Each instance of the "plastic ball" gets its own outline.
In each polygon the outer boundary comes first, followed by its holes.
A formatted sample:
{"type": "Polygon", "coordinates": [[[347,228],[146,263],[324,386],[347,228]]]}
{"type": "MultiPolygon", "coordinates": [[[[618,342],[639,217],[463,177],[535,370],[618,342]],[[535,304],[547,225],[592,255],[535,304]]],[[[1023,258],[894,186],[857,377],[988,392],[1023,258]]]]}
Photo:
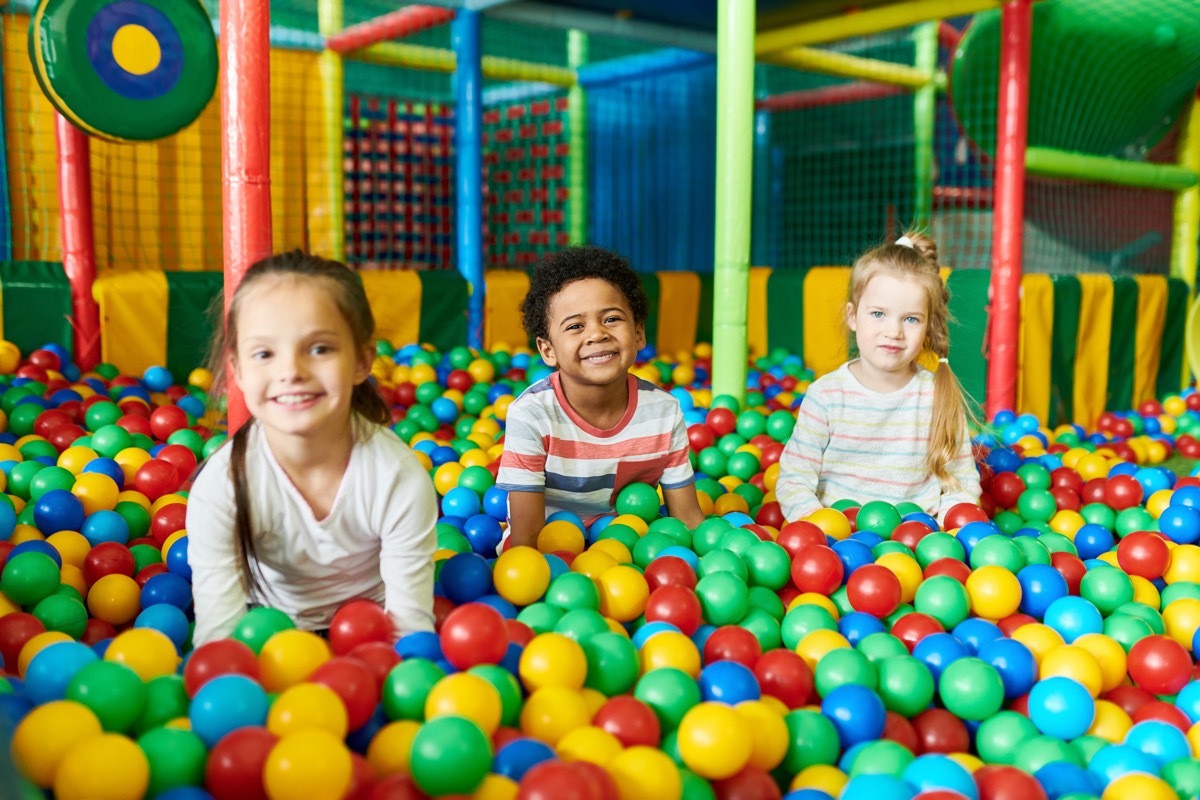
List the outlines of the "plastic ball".
{"type": "Polygon", "coordinates": [[[550,585],[551,575],[550,567],[545,557],[534,548],[526,547],[514,547],[507,550],[498,557],[493,567],[493,581],[498,594],[518,606],[526,606],[542,598],[550,585]]]}
{"type": "Polygon", "coordinates": [[[1072,739],[1087,732],[1095,719],[1095,702],[1087,688],[1075,680],[1065,677],[1052,677],[1035,683],[1029,695],[1029,717],[1042,733],[1064,739],[1072,739]]]}
{"type": "Polygon", "coordinates": [[[376,603],[366,600],[357,600],[344,604],[334,615],[329,626],[329,643],[334,655],[344,655],[360,644],[367,642],[391,642],[394,638],[394,624],[388,614],[376,603]]]}
{"type": "Polygon", "coordinates": [[[1191,675],[1192,663],[1187,651],[1176,641],[1166,636],[1154,635],[1145,638],[1134,644],[1128,655],[1128,668],[1130,677],[1140,686],[1155,694],[1174,694],[1186,685],[1191,675]]]}
{"type": "Polygon", "coordinates": [[[327,642],[312,632],[296,630],[284,630],[272,636],[262,647],[259,657],[262,685],[269,692],[279,692],[309,678],[316,669],[332,657],[332,652],[327,642]]]}
{"type": "Polygon", "coordinates": [[[344,704],[338,695],[329,687],[314,683],[301,683],[282,691],[272,704],[267,719],[267,729],[278,737],[285,737],[298,731],[317,729],[327,732],[343,740],[348,730],[348,715],[344,704]]]}
{"type": "Polygon", "coordinates": [[[728,778],[740,771],[748,763],[751,753],[751,732],[747,722],[730,707],[717,703],[701,703],[688,711],[681,721],[678,732],[678,746],[685,764],[696,773],[708,779],[728,778]]]}
{"type": "Polygon", "coordinates": [[[272,800],[297,800],[314,797],[340,797],[345,793],[351,782],[353,768],[350,753],[339,739],[327,731],[317,728],[307,728],[281,738],[270,752],[263,767],[263,783],[272,800]]]}
{"type": "Polygon", "coordinates": [[[126,737],[113,734],[103,734],[77,741],[64,755],[54,778],[54,792],[56,797],[65,800],[87,800],[96,797],[96,786],[104,786],[104,796],[118,800],[141,798],[146,793],[150,780],[150,766],[144,751],[126,737]]]}
{"type": "Polygon", "coordinates": [[[148,628],[134,628],[118,635],[108,647],[105,653],[105,660],[122,664],[130,668],[144,681],[148,681],[156,677],[174,674],[180,660],[174,644],[164,633],[148,628]]]}
{"type": "Polygon", "coordinates": [[[1004,686],[999,673],[989,664],[978,658],[959,658],[946,667],[938,682],[939,695],[947,709],[961,718],[978,721],[988,718],[1000,710],[1004,700],[1004,686]]]}
{"type": "Polygon", "coordinates": [[[56,774],[64,758],[74,745],[83,740],[99,736],[102,732],[100,722],[88,708],[75,702],[57,700],[40,705],[24,717],[17,726],[12,738],[11,749],[14,762],[21,773],[38,787],[47,788],[53,786],[56,774]]]}
{"type": "Polygon", "coordinates": [[[210,749],[228,734],[240,728],[251,726],[261,726],[266,722],[268,714],[268,700],[265,692],[259,684],[243,675],[228,674],[216,677],[204,684],[196,693],[189,708],[189,717],[192,729],[210,749]]]}

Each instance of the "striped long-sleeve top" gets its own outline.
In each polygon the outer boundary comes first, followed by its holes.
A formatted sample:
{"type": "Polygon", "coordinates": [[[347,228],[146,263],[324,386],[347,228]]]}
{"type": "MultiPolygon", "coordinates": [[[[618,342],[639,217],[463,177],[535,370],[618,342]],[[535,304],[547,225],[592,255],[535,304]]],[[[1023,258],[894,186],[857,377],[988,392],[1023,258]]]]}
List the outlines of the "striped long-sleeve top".
{"type": "Polygon", "coordinates": [[[812,383],[797,415],[797,423],[781,457],[776,496],[786,519],[793,522],[841,499],[861,501],[912,502],[940,520],[947,509],[960,502],[978,503],[981,492],[979,478],[965,426],[959,453],[947,464],[947,470],[960,484],[956,489],[945,488],[925,467],[934,401],[934,374],[922,367],[905,387],[890,393],[875,392],[861,384],[845,365],[812,383]]]}
{"type": "Polygon", "coordinates": [[[682,413],[677,400],[669,393],[630,374],[627,409],[616,425],[607,430],[594,427],[579,416],[564,397],[557,372],[527,388],[507,411],[504,448],[496,485],[509,492],[544,492],[547,515],[563,509],[577,514],[586,522],[612,511],[618,492],[631,482],[643,482],[669,489],[686,487],[695,481],[688,457],[689,444],[682,413]]]}

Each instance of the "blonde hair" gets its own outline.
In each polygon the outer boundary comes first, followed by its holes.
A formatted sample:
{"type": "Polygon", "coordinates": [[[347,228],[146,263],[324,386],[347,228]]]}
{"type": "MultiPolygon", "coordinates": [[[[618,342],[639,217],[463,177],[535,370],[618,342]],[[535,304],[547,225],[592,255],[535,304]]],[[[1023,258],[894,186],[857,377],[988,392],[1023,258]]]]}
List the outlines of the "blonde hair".
{"type": "MultiPolygon", "coordinates": [[[[923,347],[941,359],[947,358],[949,346],[949,294],[941,278],[936,242],[925,234],[913,231],[904,235],[913,245],[890,243],[874,248],[858,258],[851,272],[848,300],[853,313],[870,281],[879,274],[887,274],[914,282],[925,290],[927,301],[927,329],[923,347]]],[[[933,415],[931,423],[926,464],[927,471],[949,487],[958,488],[958,481],[947,471],[947,465],[957,454],[967,433],[964,423],[966,417],[974,418],[973,410],[966,401],[963,389],[947,362],[940,362],[935,373],[933,415]]]]}

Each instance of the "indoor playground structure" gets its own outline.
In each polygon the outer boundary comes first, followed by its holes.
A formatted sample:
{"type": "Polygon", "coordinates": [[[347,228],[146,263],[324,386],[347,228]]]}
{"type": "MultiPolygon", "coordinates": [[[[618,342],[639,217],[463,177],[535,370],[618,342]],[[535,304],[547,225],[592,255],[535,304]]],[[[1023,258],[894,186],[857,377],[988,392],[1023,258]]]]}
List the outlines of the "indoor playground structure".
{"type": "Polygon", "coordinates": [[[1200,17],[1192,0],[436,0],[6,0],[0,21],[0,797],[188,800],[471,797],[480,800],[1186,800],[1200,796],[1200,365],[1200,105],[1200,17]],[[256,259],[295,247],[341,260],[359,272],[379,327],[374,377],[402,437],[426,465],[439,497],[435,631],[394,639],[387,615],[368,600],[345,604],[323,639],[267,606],[248,611],[232,638],[193,648],[186,512],[188,478],[246,417],[239,396],[215,397],[204,361],[216,307],[256,259]],[[497,552],[508,504],[495,482],[509,403],[547,373],[522,328],[518,308],[539,258],[571,243],[595,243],[630,258],[652,307],[635,374],[672,392],[683,408],[704,522],[693,530],[666,515],[654,487],[634,483],[616,494],[614,515],[591,521],[556,513],[531,547],[497,552]],[[808,384],[849,357],[842,309],[853,258],[916,227],[937,239],[953,317],[949,363],[985,420],[974,440],[984,496],[935,519],[913,504],[847,498],[802,520],[785,520],[774,495],[780,459],[808,384]]]}

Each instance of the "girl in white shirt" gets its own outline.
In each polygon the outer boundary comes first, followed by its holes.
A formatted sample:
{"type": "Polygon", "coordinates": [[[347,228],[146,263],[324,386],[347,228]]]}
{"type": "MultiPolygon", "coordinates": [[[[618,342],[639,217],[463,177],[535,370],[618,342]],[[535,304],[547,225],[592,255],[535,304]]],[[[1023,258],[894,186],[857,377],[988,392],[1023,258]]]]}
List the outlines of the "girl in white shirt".
{"type": "Polygon", "coordinates": [[[189,495],[187,525],[196,619],[195,646],[229,635],[250,604],[268,605],[288,613],[302,629],[323,630],[341,604],[361,597],[383,603],[399,634],[433,628],[432,598],[437,504],[433,485],[417,457],[388,427],[390,410],[368,380],[373,358],[374,319],[358,277],[342,264],[295,251],[261,260],[247,271],[228,306],[224,329],[213,342],[214,392],[218,392],[228,371],[241,389],[252,419],[207,461],[189,495]]]}

